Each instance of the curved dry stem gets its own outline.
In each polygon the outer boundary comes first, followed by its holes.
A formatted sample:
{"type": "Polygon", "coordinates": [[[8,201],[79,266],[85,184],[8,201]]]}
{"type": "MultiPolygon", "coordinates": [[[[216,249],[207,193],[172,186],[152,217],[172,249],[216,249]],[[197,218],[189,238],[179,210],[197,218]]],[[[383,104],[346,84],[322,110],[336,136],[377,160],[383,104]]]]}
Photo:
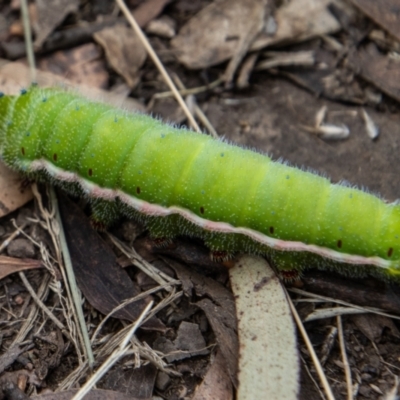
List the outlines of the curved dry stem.
{"type": "Polygon", "coordinates": [[[132,28],[138,36],[150,57],[151,57],[154,63],[173,93],[177,101],[181,107],[187,117],[190,124],[197,133],[201,131],[198,125],[183,99],[169,75],[164,66],[152,47],[144,33],[129,10],[126,6],[123,0],[116,0],[121,10],[124,14],[132,28]]]}
{"type": "Polygon", "coordinates": [[[342,321],[340,314],[338,317],[337,315],[338,334],[341,353],[345,373],[347,389],[347,396],[348,400],[352,400],[353,398],[352,379],[351,375],[351,371],[348,360],[345,345],[345,344],[342,321]]]}
{"type": "Polygon", "coordinates": [[[320,379],[323,388],[328,399],[329,400],[335,400],[332,390],[318,358],[302,322],[292,301],[288,293],[285,288],[286,296],[291,310],[297,326],[304,341],[314,364],[317,373],[320,379]]]}

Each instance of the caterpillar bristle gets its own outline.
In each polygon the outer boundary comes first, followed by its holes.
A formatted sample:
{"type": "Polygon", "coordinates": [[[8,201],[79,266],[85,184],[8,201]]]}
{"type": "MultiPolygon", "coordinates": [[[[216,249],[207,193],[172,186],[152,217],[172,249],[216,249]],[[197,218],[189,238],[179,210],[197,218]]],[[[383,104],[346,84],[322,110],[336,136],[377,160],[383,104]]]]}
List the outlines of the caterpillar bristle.
{"type": "Polygon", "coordinates": [[[279,270],[278,273],[281,280],[285,283],[293,283],[302,279],[302,275],[301,271],[292,269],[294,270],[279,270]]]}
{"type": "Polygon", "coordinates": [[[234,254],[233,252],[218,250],[213,250],[211,251],[210,252],[210,256],[211,260],[215,262],[222,263],[226,262],[234,258],[234,254]]]}

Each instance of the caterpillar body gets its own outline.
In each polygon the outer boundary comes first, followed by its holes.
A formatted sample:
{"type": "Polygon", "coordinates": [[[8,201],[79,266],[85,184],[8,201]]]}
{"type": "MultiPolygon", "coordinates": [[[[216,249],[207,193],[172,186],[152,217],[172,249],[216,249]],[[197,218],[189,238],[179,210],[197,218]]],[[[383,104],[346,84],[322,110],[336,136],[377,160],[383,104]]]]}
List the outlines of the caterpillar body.
{"type": "Polygon", "coordinates": [[[201,238],[213,252],[265,254],[279,270],[300,270],[310,267],[329,268],[347,274],[361,276],[368,274],[395,279],[400,278],[400,204],[390,204],[371,194],[356,188],[332,183],[325,177],[274,161],[265,155],[249,150],[184,129],[178,129],[145,115],[128,113],[101,103],[91,102],[73,93],[57,89],[42,89],[33,87],[17,96],[1,96],[0,101],[0,157],[9,166],[31,177],[51,182],[74,194],[87,196],[92,204],[94,217],[107,225],[122,215],[141,220],[146,224],[153,237],[168,239],[182,234],[201,238]]]}

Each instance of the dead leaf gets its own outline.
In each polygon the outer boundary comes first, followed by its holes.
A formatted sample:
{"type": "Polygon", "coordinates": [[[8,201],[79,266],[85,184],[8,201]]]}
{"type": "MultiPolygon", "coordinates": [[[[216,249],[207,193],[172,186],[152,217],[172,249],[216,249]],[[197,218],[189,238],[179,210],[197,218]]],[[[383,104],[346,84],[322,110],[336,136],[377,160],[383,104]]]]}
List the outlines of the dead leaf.
{"type": "Polygon", "coordinates": [[[38,68],[44,71],[52,72],[57,75],[68,78],[69,82],[79,86],[82,84],[95,88],[105,88],[108,83],[109,75],[105,67],[105,63],[101,58],[102,52],[100,47],[93,43],[89,43],[84,45],[75,47],[73,49],[58,51],[51,54],[51,55],[42,57],[38,63],[38,68]]]}
{"type": "Polygon", "coordinates": [[[21,207],[33,198],[30,186],[24,185],[24,180],[22,176],[8,167],[0,161],[0,218],[21,207]]]}
{"type": "Polygon", "coordinates": [[[190,353],[190,356],[203,355],[209,354],[209,351],[206,347],[206,343],[202,335],[198,324],[193,323],[185,321],[182,321],[179,327],[177,332],[177,336],[174,342],[178,350],[186,351],[190,353]]]}
{"type": "Polygon", "coordinates": [[[226,371],[225,360],[220,351],[218,351],[202,382],[196,389],[194,394],[191,400],[209,400],[207,399],[229,400],[233,399],[233,388],[229,376],[226,371]]]}
{"type": "MultiPolygon", "coordinates": [[[[59,198],[60,212],[62,216],[66,237],[78,286],[90,304],[102,313],[107,314],[125,300],[135,297],[141,292],[130,278],[127,272],[118,265],[116,256],[91,225],[88,218],[84,215],[83,211],[64,195],[60,194],[59,198]]],[[[150,299],[150,298],[129,304],[113,314],[113,317],[134,321],[138,318],[150,299]]],[[[164,330],[164,325],[155,317],[154,317],[141,326],[148,329],[164,330]]]]}
{"type": "Polygon", "coordinates": [[[79,0],[36,0],[38,20],[33,26],[36,34],[36,39],[34,45],[36,48],[40,48],[43,43],[51,32],[63,21],[68,14],[77,12],[80,4],[79,0]]]}
{"type": "MultiPolygon", "coordinates": [[[[171,42],[179,61],[188,68],[193,69],[207,68],[232,58],[238,49],[238,45],[252,28],[249,23],[257,25],[252,19],[248,19],[244,16],[252,13],[251,4],[238,0],[234,2],[226,0],[227,1],[212,3],[197,14],[181,29],[179,33],[171,42]]],[[[251,46],[251,51],[258,50],[264,47],[280,43],[294,43],[303,41],[319,35],[332,33],[340,30],[341,26],[329,11],[328,7],[332,2],[341,4],[341,0],[293,0],[289,2],[283,2],[282,6],[276,10],[275,21],[277,28],[275,33],[262,33],[254,41],[251,46]]],[[[265,11],[261,13],[258,7],[259,14],[264,15],[265,11]]]]}
{"type": "Polygon", "coordinates": [[[389,328],[391,332],[392,336],[396,337],[397,339],[400,338],[400,333],[398,329],[395,325],[392,319],[382,315],[372,314],[362,314],[358,315],[352,315],[350,318],[351,320],[362,333],[370,340],[377,343],[380,339],[385,328],[389,328]]]}
{"type": "Polygon", "coordinates": [[[239,383],[237,397],[245,399],[297,399],[299,391],[299,361],[297,349],[297,335],[285,293],[279,280],[275,273],[263,258],[251,256],[243,256],[236,262],[234,267],[229,270],[230,274],[232,290],[234,294],[238,323],[238,331],[240,348],[239,357],[238,379],[239,383]]]}
{"type": "Polygon", "coordinates": [[[169,259],[165,261],[175,270],[178,278],[182,281],[182,286],[185,293],[190,297],[194,289],[198,296],[208,297],[194,304],[204,311],[216,337],[217,342],[226,363],[231,380],[236,386],[238,347],[238,341],[236,331],[236,324],[235,305],[232,293],[219,283],[212,279],[199,274],[192,270],[184,267],[175,261],[169,259]]]}
{"type": "Polygon", "coordinates": [[[395,37],[400,41],[400,11],[399,4],[398,0],[379,0],[379,2],[375,0],[351,0],[351,2],[365,14],[368,16],[385,30],[395,37]]]}
{"type": "Polygon", "coordinates": [[[338,56],[329,50],[318,48],[313,49],[315,59],[319,65],[324,65],[324,68],[306,68],[284,69],[279,70],[279,74],[293,81],[298,85],[312,92],[317,96],[323,96],[327,98],[345,102],[351,102],[357,104],[364,104],[370,102],[363,86],[361,86],[359,80],[354,79],[354,72],[346,68],[342,68],[338,67],[338,56]]]}
{"type": "Polygon", "coordinates": [[[388,55],[381,54],[374,44],[370,43],[367,47],[359,50],[356,50],[349,54],[349,63],[357,73],[363,78],[397,101],[400,101],[400,59],[396,58],[392,58],[388,55]]]}
{"type": "Polygon", "coordinates": [[[256,39],[251,47],[252,51],[260,49],[269,46],[283,43],[287,44],[301,42],[317,36],[331,34],[340,30],[341,26],[331,13],[328,8],[331,4],[342,4],[342,0],[294,0],[287,2],[282,2],[282,6],[276,10],[275,17],[275,21],[277,28],[275,34],[263,33],[256,39]]]}
{"type": "Polygon", "coordinates": [[[116,26],[104,29],[94,34],[94,38],[104,49],[108,61],[112,68],[123,77],[131,88],[135,87],[139,81],[139,70],[146,60],[147,54],[141,42],[132,29],[122,25],[116,25],[116,26]]]}
{"type": "Polygon", "coordinates": [[[146,25],[160,14],[166,5],[172,1],[170,0],[147,0],[138,5],[133,12],[133,16],[140,27],[144,27],[146,25]]]}
{"type": "Polygon", "coordinates": [[[101,389],[115,390],[119,392],[123,392],[124,395],[129,395],[133,398],[138,398],[142,400],[151,400],[154,388],[157,372],[157,368],[151,364],[141,365],[139,368],[127,369],[122,365],[117,365],[108,373],[101,384],[101,389]]]}
{"type": "Polygon", "coordinates": [[[178,329],[177,336],[174,342],[164,337],[158,338],[154,343],[154,349],[166,354],[165,359],[170,363],[184,359],[200,355],[205,355],[209,354],[209,350],[206,347],[206,343],[201,333],[198,325],[190,322],[182,321],[178,329]]]}
{"type": "Polygon", "coordinates": [[[266,2],[254,0],[244,2],[240,0],[226,0],[218,2],[213,2],[202,10],[185,24],[176,37],[171,42],[179,61],[190,69],[200,69],[219,64],[237,54],[238,60],[235,61],[236,66],[232,66],[229,70],[229,76],[235,70],[238,63],[243,57],[254,38],[263,26],[266,2]]]}
{"type": "Polygon", "coordinates": [[[42,265],[40,260],[30,259],[26,259],[16,258],[4,256],[0,256],[0,280],[9,275],[17,272],[34,269],[41,268],[42,265]]]}
{"type": "Polygon", "coordinates": [[[30,349],[34,345],[29,345],[24,347],[20,347],[18,344],[11,347],[4,352],[0,357],[0,375],[8,368],[9,368],[20,355],[30,349]]]}
{"type": "MultiPolygon", "coordinates": [[[[270,15],[270,10],[267,9],[271,2],[268,0],[255,0],[249,1],[249,0],[242,4],[241,11],[243,21],[247,21],[245,28],[240,30],[241,34],[240,39],[233,56],[230,61],[225,71],[224,76],[225,83],[229,85],[232,81],[237,68],[244,58],[255,39],[263,29],[266,18],[270,15]],[[242,7],[245,3],[246,7],[242,7]]],[[[230,3],[228,7],[233,7],[230,3]]]]}

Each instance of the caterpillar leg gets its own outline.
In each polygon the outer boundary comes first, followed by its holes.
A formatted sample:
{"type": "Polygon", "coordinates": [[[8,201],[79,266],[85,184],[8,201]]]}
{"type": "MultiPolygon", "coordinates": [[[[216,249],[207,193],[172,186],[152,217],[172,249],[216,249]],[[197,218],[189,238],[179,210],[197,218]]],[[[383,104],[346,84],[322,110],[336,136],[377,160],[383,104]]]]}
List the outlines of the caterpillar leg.
{"type": "Polygon", "coordinates": [[[293,282],[301,280],[302,276],[302,275],[301,271],[293,269],[291,270],[279,270],[278,274],[281,280],[286,283],[293,283],[293,282]]]}
{"type": "Polygon", "coordinates": [[[164,248],[169,246],[173,243],[173,239],[178,235],[177,226],[176,216],[170,216],[166,217],[150,217],[146,220],[145,224],[150,233],[151,238],[157,247],[164,248]]]}
{"type": "Polygon", "coordinates": [[[281,252],[271,251],[267,258],[269,259],[275,268],[276,268],[281,279],[285,282],[291,283],[300,279],[302,275],[302,271],[307,264],[304,259],[309,255],[303,253],[281,252]]]}
{"type": "Polygon", "coordinates": [[[118,210],[118,202],[112,202],[100,199],[92,199],[90,203],[92,212],[91,218],[92,224],[97,230],[104,230],[118,220],[120,214],[118,210]]]}
{"type": "Polygon", "coordinates": [[[234,245],[229,247],[225,236],[213,233],[209,234],[206,234],[204,238],[205,245],[209,248],[210,252],[210,257],[213,261],[223,263],[230,260],[234,257],[235,253],[234,245]]]}
{"type": "Polygon", "coordinates": [[[211,250],[210,248],[210,256],[211,260],[216,262],[223,263],[225,262],[233,259],[235,254],[236,253],[222,250],[211,250]]]}

